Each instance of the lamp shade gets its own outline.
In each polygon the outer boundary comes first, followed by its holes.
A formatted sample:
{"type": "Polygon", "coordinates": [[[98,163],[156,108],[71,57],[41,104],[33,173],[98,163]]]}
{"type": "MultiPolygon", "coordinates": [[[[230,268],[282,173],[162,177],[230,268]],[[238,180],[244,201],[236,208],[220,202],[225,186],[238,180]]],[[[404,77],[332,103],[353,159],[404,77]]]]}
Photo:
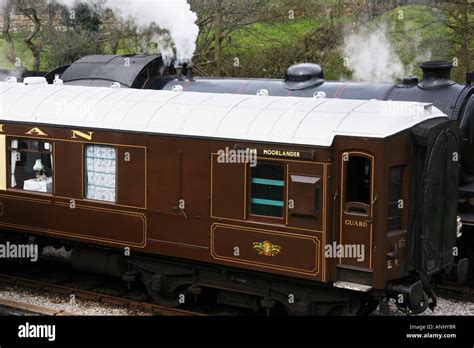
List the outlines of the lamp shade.
{"type": "Polygon", "coordinates": [[[43,171],[45,167],[44,166],[41,159],[37,159],[33,168],[33,170],[38,172],[39,171],[43,171]]]}

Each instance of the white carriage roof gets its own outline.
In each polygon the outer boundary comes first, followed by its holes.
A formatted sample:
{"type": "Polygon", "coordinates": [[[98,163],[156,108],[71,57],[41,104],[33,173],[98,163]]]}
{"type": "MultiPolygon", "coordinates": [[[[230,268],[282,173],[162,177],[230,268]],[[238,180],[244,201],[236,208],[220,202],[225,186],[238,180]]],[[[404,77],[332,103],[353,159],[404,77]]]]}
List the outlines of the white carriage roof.
{"type": "Polygon", "coordinates": [[[72,86],[34,85],[0,82],[0,120],[40,124],[177,135],[304,145],[330,146],[337,135],[378,138],[386,138],[426,120],[438,117],[447,117],[441,111],[429,104],[406,102],[303,98],[200,93],[72,86]]]}

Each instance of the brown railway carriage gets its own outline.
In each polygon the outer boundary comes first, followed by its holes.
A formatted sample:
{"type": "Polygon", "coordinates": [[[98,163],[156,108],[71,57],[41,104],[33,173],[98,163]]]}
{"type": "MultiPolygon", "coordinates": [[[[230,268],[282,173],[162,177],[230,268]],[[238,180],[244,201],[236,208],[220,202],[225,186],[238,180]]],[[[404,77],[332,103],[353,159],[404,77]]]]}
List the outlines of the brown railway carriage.
{"type": "MultiPolygon", "coordinates": [[[[390,285],[396,283],[395,290],[415,299],[413,287],[419,278],[405,282],[420,264],[428,276],[452,263],[452,256],[447,253],[454,244],[456,196],[449,195],[433,209],[434,215],[427,221],[412,211],[418,203],[429,208],[429,189],[417,186],[417,177],[442,170],[453,177],[458,175],[457,163],[448,159],[458,150],[455,128],[440,111],[430,105],[414,103],[327,99],[312,99],[79,87],[1,83],[0,138],[0,226],[2,230],[121,251],[130,247],[129,276],[139,272],[159,300],[172,297],[174,291],[184,284],[195,291],[203,286],[224,290],[220,302],[231,302],[230,290],[263,297],[262,305],[271,307],[291,292],[302,305],[288,304],[288,311],[296,313],[322,313],[309,303],[328,302],[325,312],[353,294],[386,296],[390,285]],[[426,234],[431,254],[413,251],[422,229],[439,224],[433,235],[426,234]],[[424,164],[425,152],[440,160],[431,166],[424,164]],[[162,260],[167,267],[153,265],[154,260],[162,260]],[[317,297],[303,294],[313,287],[317,297]],[[264,286],[256,282],[268,278],[264,286]]],[[[442,177],[438,177],[436,195],[457,190],[442,177]]],[[[421,302],[410,299],[415,309],[421,302]]]]}

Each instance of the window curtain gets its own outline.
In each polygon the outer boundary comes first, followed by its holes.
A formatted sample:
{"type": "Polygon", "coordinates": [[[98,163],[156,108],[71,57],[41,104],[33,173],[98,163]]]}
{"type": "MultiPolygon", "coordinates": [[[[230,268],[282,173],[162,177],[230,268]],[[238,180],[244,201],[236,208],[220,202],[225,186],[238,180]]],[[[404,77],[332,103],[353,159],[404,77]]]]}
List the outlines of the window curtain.
{"type": "Polygon", "coordinates": [[[86,147],[86,156],[85,160],[86,164],[86,181],[85,186],[86,194],[86,198],[94,200],[112,202],[116,202],[116,150],[114,147],[94,145],[90,145],[86,147]]]}
{"type": "Polygon", "coordinates": [[[13,149],[18,149],[18,140],[12,140],[11,143],[11,187],[13,188],[17,186],[17,184],[15,176],[17,162],[19,154],[19,152],[13,149]]]}
{"type": "MultiPolygon", "coordinates": [[[[53,149],[52,143],[46,142],[43,145],[44,150],[52,152],[48,155],[46,154],[42,154],[41,157],[41,159],[46,168],[48,168],[50,167],[51,171],[51,178],[52,178],[54,170],[54,166],[53,159],[54,158],[53,149]],[[48,161],[48,157],[49,155],[49,163],[48,161]]],[[[46,175],[46,170],[45,173],[46,175]]]]}
{"type": "Polygon", "coordinates": [[[51,167],[51,171],[54,171],[53,154],[53,150],[52,145],[51,143],[46,143],[44,144],[45,150],[51,151],[50,158],[51,167]]]}

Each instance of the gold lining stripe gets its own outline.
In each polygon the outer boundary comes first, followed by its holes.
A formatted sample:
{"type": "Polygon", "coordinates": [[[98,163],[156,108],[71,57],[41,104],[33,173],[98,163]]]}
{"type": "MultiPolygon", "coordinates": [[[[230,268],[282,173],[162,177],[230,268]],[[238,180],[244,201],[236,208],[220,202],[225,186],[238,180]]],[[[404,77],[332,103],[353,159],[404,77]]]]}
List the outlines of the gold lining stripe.
{"type": "MultiPolygon", "coordinates": [[[[374,219],[373,214],[373,207],[375,183],[374,181],[375,163],[375,157],[366,152],[356,151],[346,151],[342,153],[341,157],[340,176],[341,180],[340,185],[341,190],[340,195],[340,213],[339,211],[340,219],[340,232],[339,230],[340,242],[342,245],[343,241],[343,223],[342,225],[343,217],[343,198],[345,198],[344,190],[346,187],[344,180],[344,172],[345,168],[343,155],[346,154],[350,155],[353,154],[361,155],[363,157],[370,158],[371,162],[371,200],[370,209],[371,213],[370,218],[374,219]]],[[[372,261],[373,227],[374,223],[370,223],[370,239],[369,243],[370,247],[369,254],[369,269],[372,269],[372,261]]],[[[342,264],[342,257],[339,257],[339,264],[342,264]]]]}
{"type": "MultiPolygon", "coordinates": [[[[143,239],[140,244],[126,241],[108,239],[106,238],[93,238],[86,235],[73,233],[62,231],[27,226],[0,222],[0,226],[10,226],[32,231],[41,231],[57,235],[69,237],[72,236],[80,239],[97,241],[126,246],[135,246],[141,248],[145,248],[147,244],[147,219],[146,215],[142,213],[116,210],[99,207],[80,205],[76,205],[76,209],[99,211],[106,213],[126,216],[141,219],[143,222],[143,239]]],[[[51,201],[42,200],[25,197],[6,195],[0,195],[0,198],[25,201],[36,203],[51,205],[51,204],[62,207],[69,207],[69,203],[61,202],[52,203],[51,201]]]]}
{"type": "Polygon", "coordinates": [[[214,223],[211,227],[211,255],[214,259],[234,263],[267,268],[304,275],[317,276],[320,272],[320,257],[322,253],[321,248],[321,243],[319,238],[315,236],[308,236],[291,233],[279,232],[268,230],[251,228],[231,225],[214,223]],[[307,271],[290,267],[280,266],[254,261],[250,261],[236,260],[235,258],[217,255],[214,249],[214,230],[220,227],[242,231],[250,231],[258,233],[271,234],[300,239],[306,239],[311,241],[316,245],[315,254],[315,270],[307,271]]]}
{"type": "Polygon", "coordinates": [[[286,209],[285,213],[286,215],[285,220],[285,224],[288,225],[289,223],[289,182],[289,164],[286,164],[285,168],[286,172],[286,183],[285,181],[286,191],[285,203],[286,209]]]}
{"type": "Polygon", "coordinates": [[[326,225],[326,217],[327,213],[326,208],[326,201],[327,197],[326,195],[327,173],[327,164],[324,164],[323,169],[323,195],[322,199],[323,211],[321,215],[322,221],[322,229],[324,232],[322,235],[322,249],[321,253],[322,263],[322,281],[326,283],[326,258],[327,257],[323,256],[323,251],[325,250],[326,246],[326,236],[327,232],[326,225]]]}
{"type": "MultiPolygon", "coordinates": [[[[243,220],[247,220],[247,203],[248,205],[247,196],[247,180],[249,173],[247,164],[244,164],[244,204],[244,209],[243,220]]],[[[212,195],[211,198],[212,200],[212,195]]],[[[211,174],[212,176],[212,173],[211,174]]]]}
{"type": "MultiPolygon", "coordinates": [[[[78,204],[76,204],[76,208],[79,207],[83,209],[95,211],[101,211],[115,214],[131,216],[136,217],[141,217],[145,216],[145,215],[141,213],[137,213],[126,211],[111,209],[104,208],[102,207],[90,206],[78,204]]],[[[69,205],[71,204],[65,202],[56,202],[55,205],[67,207],[71,206],[69,205]]]]}
{"type": "Polygon", "coordinates": [[[146,238],[141,244],[125,241],[113,240],[105,238],[95,238],[91,237],[81,234],[67,232],[48,229],[43,228],[20,225],[0,222],[0,226],[9,227],[30,231],[37,232],[41,232],[56,235],[68,237],[72,237],[76,238],[80,240],[89,240],[93,241],[100,242],[122,246],[124,247],[128,246],[132,246],[138,248],[143,249],[147,246],[147,242],[146,238]]]}
{"type": "MultiPolygon", "coordinates": [[[[3,198],[16,200],[20,200],[33,202],[45,204],[51,204],[53,203],[49,200],[43,199],[39,199],[27,197],[16,195],[11,195],[12,191],[14,193],[26,193],[22,190],[15,190],[11,189],[7,191],[10,194],[3,194],[5,195],[0,194],[0,198],[3,198]]],[[[51,197],[48,195],[43,194],[44,195],[37,195],[40,196],[51,197]]]]}
{"type": "Polygon", "coordinates": [[[0,190],[5,191],[7,188],[7,169],[8,167],[6,162],[7,160],[6,150],[7,152],[6,143],[6,136],[4,135],[0,135],[0,190]]]}

